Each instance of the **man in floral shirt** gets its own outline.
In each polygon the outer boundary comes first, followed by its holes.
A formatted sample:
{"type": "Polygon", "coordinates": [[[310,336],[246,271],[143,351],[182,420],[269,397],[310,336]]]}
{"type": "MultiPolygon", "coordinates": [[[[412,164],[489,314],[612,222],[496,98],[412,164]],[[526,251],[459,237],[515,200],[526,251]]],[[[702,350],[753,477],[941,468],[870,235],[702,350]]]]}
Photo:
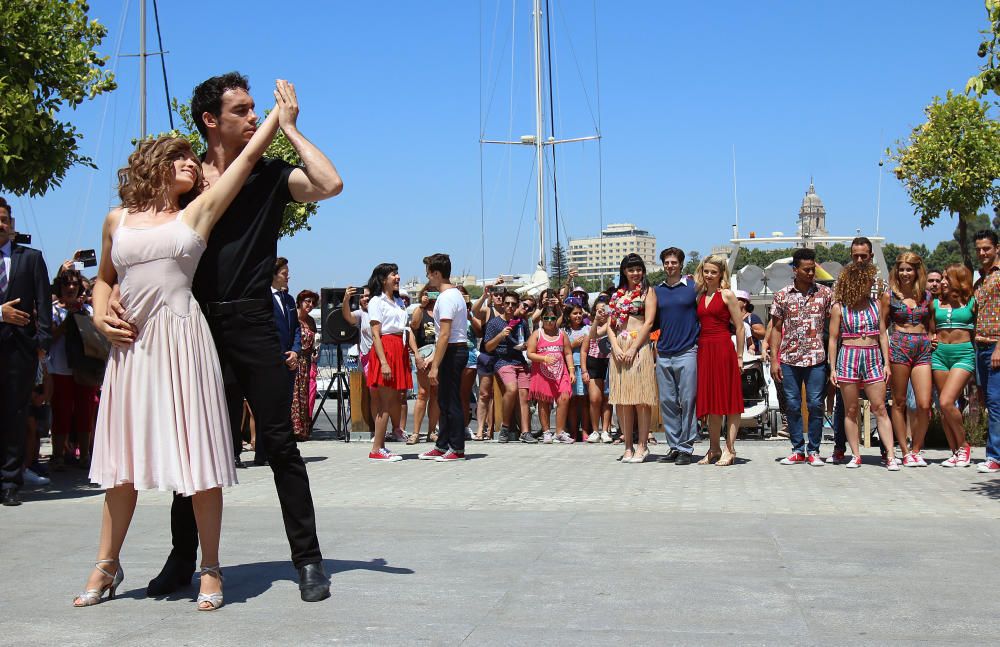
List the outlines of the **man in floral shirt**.
{"type": "Polygon", "coordinates": [[[977,312],[975,336],[979,386],[983,393],[989,420],[986,453],[986,460],[978,465],[978,472],[989,473],[1000,472],[1000,343],[1000,267],[998,260],[998,236],[993,230],[984,230],[975,234],[975,246],[981,266],[980,276],[975,285],[977,312]]]}
{"type": "Polygon", "coordinates": [[[827,369],[824,337],[833,301],[832,290],[815,282],[816,263],[814,250],[803,248],[793,254],[794,283],[776,293],[772,306],[773,327],[769,343],[772,377],[783,388],[786,404],[785,412],[793,453],[780,462],[787,465],[808,463],[813,466],[820,466],[824,464],[819,455],[823,424],[824,398],[826,391],[827,369]],[[809,415],[808,456],[804,440],[801,408],[803,383],[805,387],[809,415]]]}

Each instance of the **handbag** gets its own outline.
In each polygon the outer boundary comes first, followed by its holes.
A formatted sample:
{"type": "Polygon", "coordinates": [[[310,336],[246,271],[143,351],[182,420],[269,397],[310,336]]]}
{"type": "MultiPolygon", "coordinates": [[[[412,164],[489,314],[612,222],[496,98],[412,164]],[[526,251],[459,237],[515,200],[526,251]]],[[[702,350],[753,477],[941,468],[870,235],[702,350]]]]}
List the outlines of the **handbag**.
{"type": "Polygon", "coordinates": [[[493,373],[498,359],[497,355],[490,354],[480,351],[476,362],[477,370],[486,373],[493,373]]]}
{"type": "Polygon", "coordinates": [[[72,370],[74,382],[83,386],[98,387],[102,386],[107,361],[111,347],[110,342],[98,332],[91,317],[84,313],[73,313],[72,318],[68,319],[65,333],[67,361],[72,370]]]}
{"type": "Polygon", "coordinates": [[[111,342],[98,331],[92,317],[84,313],[73,313],[73,318],[82,340],[84,353],[89,358],[100,360],[105,363],[109,356],[111,348],[111,342]]]}

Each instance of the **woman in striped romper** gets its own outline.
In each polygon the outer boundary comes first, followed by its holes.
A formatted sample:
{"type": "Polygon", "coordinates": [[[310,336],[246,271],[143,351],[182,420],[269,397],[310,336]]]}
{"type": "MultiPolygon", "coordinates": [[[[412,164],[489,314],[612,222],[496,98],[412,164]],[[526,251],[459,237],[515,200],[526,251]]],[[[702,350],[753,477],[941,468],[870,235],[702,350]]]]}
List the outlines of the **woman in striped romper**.
{"type": "Polygon", "coordinates": [[[886,381],[890,374],[888,339],[886,331],[886,308],[871,296],[876,270],[873,264],[851,263],[842,270],[834,290],[834,300],[829,327],[829,357],[836,357],[836,369],[831,376],[832,383],[840,388],[845,407],[845,432],[853,455],[845,467],[856,468],[861,466],[858,422],[859,394],[862,387],[877,421],[881,442],[886,446],[888,459],[887,468],[891,471],[899,471],[899,462],[895,459],[891,420],[886,408],[886,381]]]}

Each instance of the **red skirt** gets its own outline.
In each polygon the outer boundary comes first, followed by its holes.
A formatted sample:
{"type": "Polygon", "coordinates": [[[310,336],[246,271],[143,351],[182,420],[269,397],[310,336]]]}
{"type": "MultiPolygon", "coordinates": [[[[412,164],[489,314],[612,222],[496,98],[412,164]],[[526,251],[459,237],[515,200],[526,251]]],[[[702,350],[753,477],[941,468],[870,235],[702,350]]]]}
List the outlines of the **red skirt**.
{"type": "Polygon", "coordinates": [[[386,381],[381,370],[382,364],[373,345],[369,355],[367,374],[367,383],[370,388],[383,386],[399,390],[407,390],[412,388],[413,384],[409,354],[404,346],[402,335],[381,335],[381,340],[386,360],[391,369],[391,379],[386,381]]]}
{"type": "Polygon", "coordinates": [[[718,340],[700,339],[698,343],[697,370],[696,414],[699,418],[706,415],[735,415],[744,413],[741,378],[735,348],[729,337],[718,340]]]}

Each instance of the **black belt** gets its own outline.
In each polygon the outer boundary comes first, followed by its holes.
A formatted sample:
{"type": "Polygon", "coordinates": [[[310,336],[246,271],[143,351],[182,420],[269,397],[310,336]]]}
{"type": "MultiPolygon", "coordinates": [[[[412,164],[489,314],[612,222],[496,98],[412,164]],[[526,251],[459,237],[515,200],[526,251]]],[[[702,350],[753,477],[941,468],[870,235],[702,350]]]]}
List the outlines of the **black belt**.
{"type": "Polygon", "coordinates": [[[218,316],[236,314],[254,310],[269,309],[270,303],[268,299],[243,299],[239,300],[215,302],[205,302],[202,306],[203,312],[208,316],[218,316]]]}

